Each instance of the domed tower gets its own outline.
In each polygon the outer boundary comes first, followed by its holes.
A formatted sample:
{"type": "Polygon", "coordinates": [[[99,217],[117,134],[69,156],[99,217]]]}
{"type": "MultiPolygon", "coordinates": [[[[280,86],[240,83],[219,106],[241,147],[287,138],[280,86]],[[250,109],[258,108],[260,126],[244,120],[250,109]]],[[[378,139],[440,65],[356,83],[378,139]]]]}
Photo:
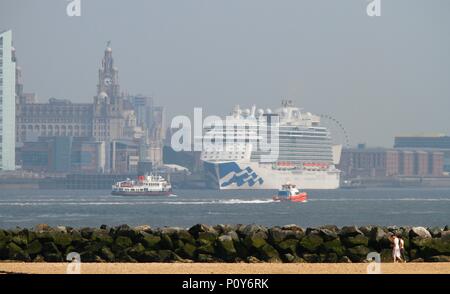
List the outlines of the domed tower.
{"type": "Polygon", "coordinates": [[[118,79],[118,69],[114,65],[114,60],[112,56],[112,50],[109,41],[107,47],[105,50],[104,55],[101,66],[99,70],[99,82],[97,86],[97,94],[104,92],[109,96],[112,100],[120,98],[120,89],[118,79]]]}
{"type": "Polygon", "coordinates": [[[99,79],[97,87],[97,94],[94,98],[94,111],[93,136],[100,141],[108,141],[118,139],[122,137],[123,133],[124,119],[122,115],[123,109],[123,98],[121,94],[118,79],[118,70],[114,65],[114,60],[112,56],[112,50],[110,46],[110,42],[108,42],[104,54],[99,71],[99,79]]]}

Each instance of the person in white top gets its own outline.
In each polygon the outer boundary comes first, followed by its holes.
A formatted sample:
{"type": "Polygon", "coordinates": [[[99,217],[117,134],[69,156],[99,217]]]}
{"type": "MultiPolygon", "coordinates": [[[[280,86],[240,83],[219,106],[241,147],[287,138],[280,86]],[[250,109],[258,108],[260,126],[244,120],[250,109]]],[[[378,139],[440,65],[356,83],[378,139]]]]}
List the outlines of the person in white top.
{"type": "Polygon", "coordinates": [[[399,262],[397,261],[403,262],[401,255],[400,244],[400,240],[397,236],[393,235],[390,237],[393,247],[393,252],[392,250],[393,259],[394,263],[399,262]]]}

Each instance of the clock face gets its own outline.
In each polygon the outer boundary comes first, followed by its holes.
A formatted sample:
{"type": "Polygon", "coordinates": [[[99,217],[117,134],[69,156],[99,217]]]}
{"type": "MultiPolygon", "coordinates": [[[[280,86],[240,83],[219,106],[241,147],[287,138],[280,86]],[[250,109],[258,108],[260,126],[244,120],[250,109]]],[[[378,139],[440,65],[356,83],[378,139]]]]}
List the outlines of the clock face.
{"type": "Polygon", "coordinates": [[[108,77],[104,79],[104,84],[108,86],[112,84],[112,79],[108,77]]]}

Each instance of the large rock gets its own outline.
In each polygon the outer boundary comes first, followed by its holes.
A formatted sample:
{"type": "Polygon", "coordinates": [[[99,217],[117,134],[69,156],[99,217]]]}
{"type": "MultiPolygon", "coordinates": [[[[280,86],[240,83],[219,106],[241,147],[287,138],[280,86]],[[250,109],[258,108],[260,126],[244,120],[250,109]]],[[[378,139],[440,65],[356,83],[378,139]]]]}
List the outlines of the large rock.
{"type": "Polygon", "coordinates": [[[146,248],[140,243],[138,243],[136,244],[130,248],[126,250],[127,254],[132,257],[132,258],[136,260],[140,260],[140,259],[142,255],[146,250],[146,248]]]}
{"type": "Polygon", "coordinates": [[[370,251],[367,247],[360,245],[355,247],[349,248],[347,248],[346,252],[346,256],[348,256],[352,262],[362,262],[366,260],[367,256],[367,255],[370,251]]]}
{"type": "Polygon", "coordinates": [[[19,246],[23,249],[26,248],[26,247],[28,243],[28,237],[25,235],[16,235],[11,238],[11,241],[15,243],[15,244],[19,246]]]}
{"type": "Polygon", "coordinates": [[[368,238],[363,235],[357,235],[353,237],[345,237],[341,238],[342,243],[347,247],[353,247],[357,246],[362,245],[366,247],[368,246],[368,238]]]}
{"type": "Polygon", "coordinates": [[[53,242],[47,242],[43,244],[42,245],[42,254],[46,262],[58,262],[63,261],[63,257],[61,253],[57,247],[53,242]]]}
{"type": "Polygon", "coordinates": [[[157,252],[159,256],[161,262],[184,262],[184,260],[178,255],[172,251],[170,250],[158,250],[157,252]]]}
{"type": "Polygon", "coordinates": [[[193,226],[188,230],[191,235],[195,238],[197,239],[199,237],[199,233],[203,233],[208,232],[213,233],[217,233],[213,227],[203,224],[197,224],[193,226]]]}
{"type": "Polygon", "coordinates": [[[320,246],[322,245],[323,241],[323,239],[319,236],[314,234],[312,235],[308,235],[303,238],[302,239],[299,244],[301,250],[302,249],[308,251],[308,252],[315,253],[320,246]]]}
{"type": "Polygon", "coordinates": [[[328,241],[322,244],[323,251],[330,253],[334,253],[338,255],[339,256],[343,256],[345,249],[342,245],[340,240],[338,239],[333,239],[335,240],[328,241]]]}
{"type": "Polygon", "coordinates": [[[39,254],[42,250],[42,246],[38,240],[35,240],[28,244],[27,251],[30,255],[35,255],[39,254]]]}
{"type": "Polygon", "coordinates": [[[392,249],[382,249],[380,253],[380,256],[381,262],[393,262],[393,258],[392,249]]]}
{"type": "Polygon", "coordinates": [[[417,239],[414,240],[414,244],[419,248],[419,254],[423,257],[427,258],[428,257],[442,255],[450,255],[450,242],[446,241],[444,241],[440,238],[433,239],[429,238],[425,239],[421,239],[417,240],[417,239]]]}
{"type": "Polygon", "coordinates": [[[52,242],[47,242],[43,244],[42,245],[42,251],[44,254],[47,253],[60,253],[60,252],[57,246],[52,242]]]}
{"type": "Polygon", "coordinates": [[[72,240],[71,236],[69,234],[61,232],[54,232],[53,234],[52,232],[54,244],[55,243],[59,248],[65,248],[71,244],[72,240]]]}
{"type": "Polygon", "coordinates": [[[422,227],[413,227],[409,232],[409,237],[412,238],[418,237],[423,239],[424,238],[432,238],[431,234],[426,228],[422,227]]]}
{"type": "Polygon", "coordinates": [[[197,252],[200,256],[200,254],[213,255],[215,251],[214,246],[211,244],[205,244],[197,248],[197,252]]]}
{"type": "Polygon", "coordinates": [[[373,247],[378,249],[379,250],[383,248],[389,248],[391,243],[386,232],[383,228],[377,226],[372,228],[369,234],[369,244],[373,247]]]}
{"type": "Polygon", "coordinates": [[[173,246],[174,250],[181,249],[185,244],[182,240],[178,239],[174,239],[173,242],[173,246]]]}
{"type": "Polygon", "coordinates": [[[218,249],[219,257],[225,260],[232,260],[237,257],[237,252],[234,246],[234,243],[231,237],[227,235],[222,235],[224,236],[220,236],[217,240],[217,245],[218,249]]]}
{"type": "Polygon", "coordinates": [[[267,234],[261,231],[257,231],[259,232],[254,232],[250,234],[245,237],[244,242],[248,249],[249,248],[256,249],[260,248],[266,244],[267,244],[266,240],[267,236],[267,234]]]}
{"type": "Polygon", "coordinates": [[[137,232],[141,232],[152,233],[152,229],[151,226],[147,225],[140,225],[133,228],[133,230],[137,232]]]}
{"type": "Polygon", "coordinates": [[[102,249],[101,247],[100,254],[99,252],[101,258],[106,261],[109,262],[113,262],[115,261],[115,257],[113,252],[107,247],[103,247],[102,249]]]}
{"type": "MultiPolygon", "coordinates": [[[[90,243],[86,246],[83,248],[82,253],[86,253],[90,256],[97,256],[100,252],[103,246],[102,244],[94,242],[90,243]]],[[[127,249],[129,249],[128,247],[127,249]]]]}
{"type": "Polygon", "coordinates": [[[55,226],[57,227],[53,228],[53,232],[54,231],[62,233],[68,233],[68,230],[66,226],[55,226]]]}
{"type": "Polygon", "coordinates": [[[240,240],[239,235],[234,231],[229,231],[223,235],[226,235],[230,236],[233,240],[235,242],[239,242],[240,240]]]}
{"type": "Polygon", "coordinates": [[[181,256],[186,258],[193,259],[195,258],[197,248],[193,245],[189,243],[187,243],[178,251],[181,256]]]}
{"type": "Polygon", "coordinates": [[[276,248],[282,253],[287,253],[291,254],[295,256],[297,254],[297,250],[299,242],[298,240],[294,239],[287,239],[275,245],[276,248]]]}
{"type": "Polygon", "coordinates": [[[339,261],[339,257],[338,254],[331,252],[332,253],[328,253],[325,258],[325,262],[332,263],[337,263],[339,261]]]}
{"type": "Polygon", "coordinates": [[[30,259],[29,255],[20,247],[16,244],[12,242],[5,246],[8,253],[8,259],[12,260],[29,261],[30,259]]]}
{"type": "Polygon", "coordinates": [[[335,225],[323,225],[319,227],[319,230],[324,229],[326,229],[334,232],[337,233],[339,232],[339,228],[335,225]]]}
{"type": "Polygon", "coordinates": [[[173,242],[168,233],[161,232],[161,236],[160,247],[163,249],[168,250],[172,250],[174,247],[173,242]]]}
{"type": "Polygon", "coordinates": [[[159,236],[154,235],[150,234],[145,234],[141,240],[141,243],[148,249],[158,249],[159,244],[161,241],[161,237],[159,236]]]}
{"type": "Polygon", "coordinates": [[[308,253],[304,253],[303,256],[302,256],[305,261],[309,263],[315,263],[320,262],[320,258],[318,254],[308,253]]]}
{"type": "Polygon", "coordinates": [[[37,239],[42,243],[49,242],[53,242],[53,234],[49,231],[43,231],[41,232],[37,232],[36,235],[36,239],[37,239]]]}
{"type": "Polygon", "coordinates": [[[118,236],[114,242],[115,245],[122,249],[125,249],[131,247],[133,243],[131,239],[128,237],[122,236],[118,236]]]}
{"type": "Polygon", "coordinates": [[[64,261],[63,257],[61,253],[46,253],[48,254],[44,254],[44,260],[47,262],[60,262],[64,261]]]}
{"type": "Polygon", "coordinates": [[[141,231],[136,230],[131,228],[127,225],[121,225],[116,227],[112,230],[113,232],[113,236],[117,237],[120,236],[127,237],[134,241],[138,241],[139,240],[139,236],[141,231]]]}
{"type": "MultiPolygon", "coordinates": [[[[138,262],[124,251],[120,251],[115,254],[115,261],[117,262],[134,263],[138,262]]],[[[95,259],[96,257],[97,256],[93,255],[89,258],[91,259],[95,259]]],[[[82,259],[83,261],[83,258],[82,259]]]]}
{"type": "Polygon", "coordinates": [[[443,241],[450,242],[450,231],[449,230],[441,232],[441,240],[443,241]]]}
{"type": "Polygon", "coordinates": [[[367,226],[360,226],[359,229],[365,236],[369,236],[373,227],[369,225],[365,225],[367,226]]]}
{"type": "Polygon", "coordinates": [[[330,241],[338,238],[338,234],[336,233],[337,232],[328,228],[321,228],[320,230],[319,228],[319,233],[321,237],[322,237],[324,241],[330,241]]]}
{"type": "Polygon", "coordinates": [[[47,224],[40,224],[36,225],[34,229],[35,231],[40,233],[43,232],[48,231],[50,230],[50,226],[47,224]]]}
{"type": "Polygon", "coordinates": [[[342,256],[339,260],[338,262],[341,263],[352,263],[352,262],[348,256],[342,256]]]}
{"type": "Polygon", "coordinates": [[[288,234],[286,233],[290,231],[285,231],[283,230],[279,227],[272,227],[274,228],[269,228],[268,233],[270,242],[274,244],[279,243],[285,240],[287,235],[288,234]]]}
{"type": "Polygon", "coordinates": [[[214,229],[219,235],[226,234],[231,231],[236,231],[238,229],[239,225],[238,225],[220,224],[213,227],[214,229]]]}
{"type": "Polygon", "coordinates": [[[247,263],[261,263],[264,261],[262,261],[258,258],[254,256],[249,256],[245,259],[247,263]]]}
{"type": "Polygon", "coordinates": [[[285,225],[281,227],[283,230],[287,230],[295,232],[302,235],[300,237],[304,236],[305,232],[305,230],[301,227],[297,225],[293,224],[288,224],[290,225],[285,225]]]}
{"type": "Polygon", "coordinates": [[[320,232],[318,228],[314,228],[308,227],[306,230],[305,234],[308,236],[309,235],[320,235],[320,232]]]}
{"type": "Polygon", "coordinates": [[[240,227],[237,232],[245,237],[257,235],[262,238],[266,240],[268,236],[268,230],[266,227],[258,225],[253,224],[242,227],[240,227]]]}
{"type": "MultiPolygon", "coordinates": [[[[0,242],[2,241],[6,242],[6,239],[8,235],[7,231],[0,229],[0,242]]],[[[8,241],[9,243],[9,240],[8,241]]]]}
{"type": "Polygon", "coordinates": [[[197,258],[198,262],[205,263],[212,263],[216,262],[216,258],[213,256],[209,254],[203,254],[199,253],[197,258]]]}
{"type": "Polygon", "coordinates": [[[153,250],[147,250],[145,251],[144,251],[140,258],[141,258],[140,262],[158,262],[162,261],[157,251],[153,250]]]}
{"type": "MultiPolygon", "coordinates": [[[[217,238],[218,236],[217,232],[213,231],[209,231],[207,232],[199,232],[196,239],[199,244],[213,244],[217,238]]],[[[234,233],[237,236],[236,232],[230,231],[228,234],[234,233]]]]}
{"type": "Polygon", "coordinates": [[[95,229],[88,227],[84,227],[86,228],[82,228],[78,231],[80,231],[82,237],[86,239],[91,239],[92,237],[92,235],[95,230],[95,229]]]}
{"type": "Polygon", "coordinates": [[[188,231],[184,229],[180,229],[175,232],[173,236],[175,237],[173,238],[183,241],[183,243],[186,243],[195,244],[195,240],[193,236],[188,231]]]}
{"type": "Polygon", "coordinates": [[[240,258],[245,259],[254,252],[254,249],[247,247],[245,243],[242,241],[236,241],[232,240],[234,241],[234,246],[236,250],[237,254],[240,258]]]}
{"type": "Polygon", "coordinates": [[[437,227],[431,227],[427,229],[430,233],[433,238],[437,238],[441,237],[442,229],[443,228],[437,227]]]}
{"type": "Polygon", "coordinates": [[[425,261],[430,262],[450,262],[450,256],[442,255],[438,255],[440,256],[432,256],[425,259],[425,261]]]}
{"type": "Polygon", "coordinates": [[[106,230],[95,230],[92,234],[91,238],[93,241],[101,243],[105,245],[110,245],[113,243],[113,239],[106,230]]]}
{"type": "Polygon", "coordinates": [[[363,233],[355,226],[343,226],[339,232],[339,236],[344,237],[354,237],[358,235],[363,235],[363,233]]]}
{"type": "Polygon", "coordinates": [[[418,249],[410,249],[409,252],[409,256],[411,260],[413,260],[419,258],[420,258],[419,251],[418,249]]]}
{"type": "Polygon", "coordinates": [[[277,250],[270,245],[266,243],[265,245],[258,249],[258,251],[260,254],[260,255],[264,261],[273,262],[281,262],[281,260],[277,251],[277,250]]]}

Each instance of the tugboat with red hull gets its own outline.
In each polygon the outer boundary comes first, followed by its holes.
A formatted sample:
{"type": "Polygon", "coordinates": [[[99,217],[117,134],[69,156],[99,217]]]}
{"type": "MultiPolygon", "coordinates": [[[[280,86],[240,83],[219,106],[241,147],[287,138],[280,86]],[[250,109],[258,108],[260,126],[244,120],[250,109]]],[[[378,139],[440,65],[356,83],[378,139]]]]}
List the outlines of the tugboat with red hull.
{"type": "Polygon", "coordinates": [[[273,196],[273,200],[276,201],[282,201],[299,202],[306,203],[308,199],[307,193],[305,192],[300,191],[295,185],[287,183],[287,184],[282,185],[282,188],[278,191],[277,195],[273,196]]]}
{"type": "Polygon", "coordinates": [[[165,179],[161,176],[152,174],[145,176],[139,176],[137,180],[128,179],[124,181],[120,181],[116,183],[112,186],[112,195],[129,196],[170,196],[172,193],[172,188],[170,183],[165,179]]]}

